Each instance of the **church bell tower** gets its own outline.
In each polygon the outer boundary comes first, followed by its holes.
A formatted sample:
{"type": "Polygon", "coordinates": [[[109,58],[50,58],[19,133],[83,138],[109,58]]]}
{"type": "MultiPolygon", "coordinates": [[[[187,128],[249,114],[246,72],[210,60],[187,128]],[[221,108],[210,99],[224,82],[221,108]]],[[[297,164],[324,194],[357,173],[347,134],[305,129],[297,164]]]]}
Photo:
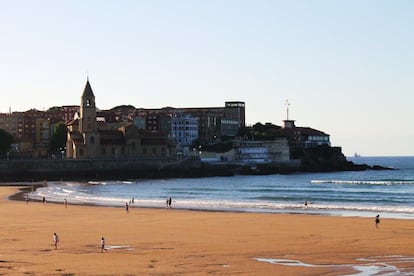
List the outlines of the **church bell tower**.
{"type": "Polygon", "coordinates": [[[97,131],[96,122],[96,114],[95,97],[92,90],[92,89],[88,79],[81,97],[80,116],[80,121],[79,130],[81,133],[90,132],[95,132],[97,131]]]}
{"type": "Polygon", "coordinates": [[[95,97],[88,79],[81,97],[80,113],[79,126],[79,131],[83,137],[84,141],[83,152],[78,154],[83,158],[95,158],[99,157],[100,135],[97,128],[96,117],[96,112],[95,97]]]}

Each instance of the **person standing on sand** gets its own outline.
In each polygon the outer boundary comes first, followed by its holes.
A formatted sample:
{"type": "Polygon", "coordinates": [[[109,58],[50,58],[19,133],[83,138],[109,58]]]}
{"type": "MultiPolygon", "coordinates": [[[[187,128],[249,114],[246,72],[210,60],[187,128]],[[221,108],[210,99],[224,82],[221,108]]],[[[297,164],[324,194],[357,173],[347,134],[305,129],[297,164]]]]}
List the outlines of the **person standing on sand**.
{"type": "Polygon", "coordinates": [[[103,236],[101,239],[101,253],[103,253],[105,245],[105,240],[103,236]]]}
{"type": "Polygon", "coordinates": [[[375,219],[376,227],[377,229],[378,227],[378,226],[380,222],[379,216],[381,215],[378,214],[375,219]]]}
{"type": "Polygon", "coordinates": [[[64,202],[65,208],[67,208],[67,199],[65,197],[64,202]]]}
{"type": "Polygon", "coordinates": [[[129,213],[129,206],[127,202],[125,204],[125,209],[126,213],[129,213]]]}
{"type": "Polygon", "coordinates": [[[173,198],[169,197],[168,202],[168,207],[171,208],[173,207],[171,206],[172,204],[172,199],[173,198]]]}
{"type": "Polygon", "coordinates": [[[59,242],[59,238],[57,234],[55,233],[54,232],[53,239],[54,244],[55,248],[56,251],[57,247],[57,246],[59,242]]]}

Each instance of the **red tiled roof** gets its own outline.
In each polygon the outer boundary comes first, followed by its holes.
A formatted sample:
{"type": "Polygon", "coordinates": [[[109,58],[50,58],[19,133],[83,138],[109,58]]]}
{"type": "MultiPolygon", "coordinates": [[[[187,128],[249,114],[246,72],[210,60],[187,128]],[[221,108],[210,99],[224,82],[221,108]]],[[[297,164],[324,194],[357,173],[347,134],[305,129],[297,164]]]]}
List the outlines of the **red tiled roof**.
{"type": "Polygon", "coordinates": [[[66,126],[79,126],[79,119],[74,119],[76,120],[71,120],[67,122],[66,121],[66,126]]]}

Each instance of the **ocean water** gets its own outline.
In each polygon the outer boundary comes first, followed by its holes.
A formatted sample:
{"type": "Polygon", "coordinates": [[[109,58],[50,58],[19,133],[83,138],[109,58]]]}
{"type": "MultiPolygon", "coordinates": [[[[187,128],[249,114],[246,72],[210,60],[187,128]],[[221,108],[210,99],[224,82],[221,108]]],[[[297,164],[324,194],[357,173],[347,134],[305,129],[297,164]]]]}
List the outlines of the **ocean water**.
{"type": "Polygon", "coordinates": [[[28,195],[31,199],[39,199],[45,197],[47,201],[63,202],[66,197],[68,203],[77,204],[92,204],[124,207],[126,202],[130,202],[131,207],[142,207],[165,208],[165,202],[168,197],[172,197],[172,207],[186,209],[253,212],[295,213],[348,216],[373,217],[378,214],[385,218],[395,218],[414,219],[414,157],[358,157],[348,159],[354,162],[391,167],[396,170],[323,173],[298,173],[286,175],[247,176],[196,178],[162,179],[128,179],[116,181],[82,182],[49,182],[47,187],[40,188],[28,195]]]}

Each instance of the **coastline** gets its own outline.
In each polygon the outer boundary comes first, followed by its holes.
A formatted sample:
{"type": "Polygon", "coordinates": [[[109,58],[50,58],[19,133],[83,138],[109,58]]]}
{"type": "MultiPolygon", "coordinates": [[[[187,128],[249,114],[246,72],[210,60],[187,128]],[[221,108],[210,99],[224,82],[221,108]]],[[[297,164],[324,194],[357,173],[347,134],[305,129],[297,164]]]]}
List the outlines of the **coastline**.
{"type": "Polygon", "coordinates": [[[413,272],[414,262],[413,242],[414,220],[383,219],[377,229],[372,218],[338,217],[314,215],[223,212],[205,212],[186,210],[143,208],[132,207],[127,214],[122,208],[78,205],[68,205],[66,209],[63,203],[49,203],[16,201],[6,199],[12,194],[31,187],[0,186],[0,217],[2,250],[0,258],[3,264],[0,268],[0,274],[71,275],[129,275],[134,274],[151,275],[191,274],[204,275],[213,274],[224,275],[244,274],[267,275],[320,275],[355,274],[361,271],[385,271],[395,265],[401,272],[413,272]],[[59,234],[61,241],[56,251],[52,244],[52,235],[55,231],[59,234]],[[99,242],[102,235],[107,240],[107,251],[100,253],[99,242]],[[283,260],[300,262],[296,266],[270,263],[283,260]]]}
{"type": "Polygon", "coordinates": [[[173,159],[55,159],[32,159],[0,160],[0,175],[3,182],[20,181],[42,181],[46,179],[51,181],[68,180],[102,180],[127,178],[131,179],[190,178],[197,178],[217,176],[254,175],[288,174],[304,172],[328,172],[351,171],[380,170],[393,170],[390,168],[376,165],[358,164],[348,161],[339,148],[329,148],[323,147],[315,149],[300,159],[283,162],[250,163],[246,162],[226,162],[212,163],[204,162],[198,158],[191,158],[180,161],[173,159]]]}

